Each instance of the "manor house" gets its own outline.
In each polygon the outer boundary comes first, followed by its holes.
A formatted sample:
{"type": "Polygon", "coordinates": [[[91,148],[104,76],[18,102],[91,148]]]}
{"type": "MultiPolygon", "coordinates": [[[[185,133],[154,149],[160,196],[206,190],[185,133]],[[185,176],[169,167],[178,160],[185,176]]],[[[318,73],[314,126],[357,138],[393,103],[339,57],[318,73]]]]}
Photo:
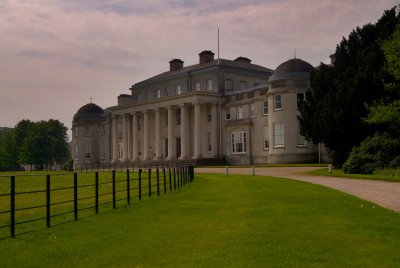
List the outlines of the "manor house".
{"type": "Polygon", "coordinates": [[[225,161],[232,164],[295,163],[317,162],[327,154],[321,152],[321,147],[307,140],[300,134],[297,118],[299,104],[305,100],[305,93],[309,88],[309,76],[314,67],[298,58],[291,59],[281,64],[274,70],[254,64],[248,58],[239,57],[234,60],[215,59],[212,51],[204,51],[199,54],[199,63],[185,67],[182,60],[174,59],[169,62],[169,70],[135,84],[130,89],[131,93],[118,96],[118,105],[104,109],[93,103],[86,104],[77,111],[73,118],[72,128],[73,132],[72,145],[75,166],[85,164],[130,163],[166,163],[174,161],[200,161],[208,163],[225,161]]]}

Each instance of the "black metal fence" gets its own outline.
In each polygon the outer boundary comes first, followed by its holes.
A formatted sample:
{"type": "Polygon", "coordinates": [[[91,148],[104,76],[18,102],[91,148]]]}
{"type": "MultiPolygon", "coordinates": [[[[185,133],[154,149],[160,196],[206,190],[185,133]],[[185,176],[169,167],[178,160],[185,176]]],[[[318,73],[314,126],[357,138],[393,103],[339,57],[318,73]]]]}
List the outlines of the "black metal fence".
{"type": "Polygon", "coordinates": [[[0,239],[4,239],[36,230],[46,226],[47,228],[92,215],[98,214],[101,207],[116,209],[117,205],[131,205],[132,200],[141,200],[145,197],[149,198],[154,195],[166,194],[171,191],[178,190],[194,180],[194,165],[176,165],[156,167],[152,166],[141,167],[135,170],[134,169],[102,171],[66,173],[57,173],[37,175],[27,175],[21,174],[6,176],[0,176],[0,239]]]}

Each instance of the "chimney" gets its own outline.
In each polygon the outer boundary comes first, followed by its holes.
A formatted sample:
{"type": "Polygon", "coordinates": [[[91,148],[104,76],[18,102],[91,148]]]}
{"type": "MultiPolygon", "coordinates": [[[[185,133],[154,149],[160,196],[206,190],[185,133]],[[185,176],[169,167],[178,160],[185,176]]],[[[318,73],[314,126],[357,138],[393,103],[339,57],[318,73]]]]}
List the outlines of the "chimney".
{"type": "Polygon", "coordinates": [[[205,50],[200,53],[199,54],[200,64],[202,64],[213,61],[214,59],[214,53],[212,51],[208,50],[205,50]]]}
{"type": "Polygon", "coordinates": [[[170,64],[170,71],[173,71],[178,70],[183,68],[183,63],[185,63],[181,60],[179,59],[174,59],[169,62],[170,64]]]}
{"type": "Polygon", "coordinates": [[[251,64],[251,60],[245,57],[241,57],[241,56],[237,58],[233,61],[240,63],[242,63],[251,64]]]}

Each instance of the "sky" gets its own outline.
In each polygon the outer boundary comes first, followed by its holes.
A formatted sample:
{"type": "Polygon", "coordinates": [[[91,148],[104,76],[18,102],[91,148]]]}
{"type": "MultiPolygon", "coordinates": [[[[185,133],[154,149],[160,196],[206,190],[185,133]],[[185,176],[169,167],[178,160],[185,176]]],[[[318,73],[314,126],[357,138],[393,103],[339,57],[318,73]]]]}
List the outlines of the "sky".
{"type": "Polygon", "coordinates": [[[119,0],[0,0],[0,127],[14,127],[22,118],[34,121],[56,119],[70,129],[74,115],[80,107],[92,101],[103,108],[116,105],[118,94],[129,94],[131,85],[168,70],[170,60],[176,58],[183,60],[185,66],[198,63],[198,53],[204,50],[212,50],[217,56],[218,46],[217,32],[220,31],[220,57],[232,60],[240,56],[250,58],[253,63],[274,69],[283,62],[294,57],[294,49],[297,57],[317,67],[321,62],[329,63],[329,55],[335,52],[336,45],[356,27],[375,22],[382,16],[383,12],[399,4],[398,0],[216,0],[205,1],[199,0],[155,0],[141,1],[119,0]]]}

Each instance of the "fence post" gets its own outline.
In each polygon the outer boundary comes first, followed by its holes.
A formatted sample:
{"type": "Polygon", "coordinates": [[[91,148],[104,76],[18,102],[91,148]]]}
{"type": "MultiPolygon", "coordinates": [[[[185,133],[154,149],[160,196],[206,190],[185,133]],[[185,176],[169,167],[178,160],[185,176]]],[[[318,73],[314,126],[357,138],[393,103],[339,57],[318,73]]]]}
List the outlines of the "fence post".
{"type": "Polygon", "coordinates": [[[165,195],[167,191],[166,186],[166,176],[165,169],[163,166],[163,175],[164,189],[164,193],[165,195]]]}
{"type": "Polygon", "coordinates": [[[169,183],[170,193],[172,191],[172,187],[171,172],[171,168],[170,167],[168,168],[169,174],[169,183]]]}
{"type": "Polygon", "coordinates": [[[113,209],[117,208],[116,207],[116,191],[115,176],[116,170],[113,170],[112,175],[112,195],[113,201],[112,199],[113,205],[113,209]]]}
{"type": "Polygon", "coordinates": [[[11,237],[15,237],[15,176],[11,176],[10,181],[10,231],[11,237]]]}
{"type": "Polygon", "coordinates": [[[78,187],[77,178],[77,174],[75,171],[74,176],[74,219],[77,220],[78,220],[78,189],[77,185],[78,187]]]}
{"type": "Polygon", "coordinates": [[[174,166],[173,170],[174,184],[174,190],[176,190],[176,171],[174,166]]]}
{"type": "Polygon", "coordinates": [[[99,176],[98,178],[99,172],[97,172],[99,171],[95,172],[95,210],[96,214],[98,214],[99,204],[99,176]]]}
{"type": "Polygon", "coordinates": [[[184,184],[183,179],[184,179],[183,176],[183,167],[181,166],[179,167],[180,173],[181,187],[182,188],[184,184]]]}
{"type": "Polygon", "coordinates": [[[139,192],[139,200],[141,200],[141,179],[142,169],[139,168],[139,178],[138,182],[139,184],[138,188],[139,192]]]}
{"type": "Polygon", "coordinates": [[[46,176],[46,224],[47,228],[50,228],[50,176],[48,173],[46,176]]]}
{"type": "Polygon", "coordinates": [[[129,169],[127,169],[127,199],[128,205],[131,205],[130,194],[130,178],[129,169]]]}
{"type": "Polygon", "coordinates": [[[159,197],[160,193],[159,180],[159,169],[157,166],[156,170],[157,176],[157,194],[159,197]]]}
{"type": "Polygon", "coordinates": [[[150,198],[151,196],[151,168],[149,168],[148,171],[148,184],[149,194],[148,192],[150,198]]]}

